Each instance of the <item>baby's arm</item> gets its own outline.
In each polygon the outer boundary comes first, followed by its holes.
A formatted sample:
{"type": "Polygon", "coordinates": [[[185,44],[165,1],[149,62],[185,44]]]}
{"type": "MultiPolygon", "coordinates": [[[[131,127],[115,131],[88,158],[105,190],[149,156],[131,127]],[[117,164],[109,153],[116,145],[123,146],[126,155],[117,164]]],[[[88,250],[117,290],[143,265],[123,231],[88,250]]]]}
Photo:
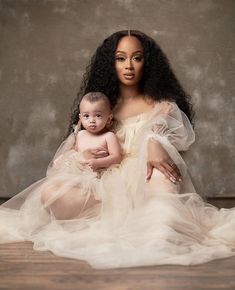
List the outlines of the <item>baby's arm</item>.
{"type": "Polygon", "coordinates": [[[114,133],[112,132],[108,132],[105,137],[106,137],[107,146],[109,154],[107,157],[100,158],[96,159],[91,159],[87,162],[89,166],[91,166],[92,169],[95,170],[99,168],[106,168],[113,164],[117,164],[121,162],[122,156],[121,151],[121,147],[119,143],[118,139],[114,133]]]}

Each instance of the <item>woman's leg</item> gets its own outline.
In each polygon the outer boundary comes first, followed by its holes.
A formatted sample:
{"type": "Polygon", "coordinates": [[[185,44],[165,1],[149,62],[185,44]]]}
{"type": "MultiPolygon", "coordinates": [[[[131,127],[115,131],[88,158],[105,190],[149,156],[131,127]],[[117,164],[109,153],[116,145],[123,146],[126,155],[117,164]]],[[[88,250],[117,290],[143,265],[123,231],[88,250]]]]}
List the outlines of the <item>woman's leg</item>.
{"type": "Polygon", "coordinates": [[[50,202],[50,200],[53,196],[54,193],[59,191],[62,184],[57,183],[52,186],[48,187],[45,186],[41,193],[41,201],[48,213],[52,213],[56,218],[61,220],[66,219],[70,219],[75,218],[79,216],[82,217],[81,211],[84,211],[100,203],[100,201],[95,199],[91,194],[86,202],[87,196],[80,194],[80,189],[77,187],[70,188],[68,191],[54,201],[50,202]]]}
{"type": "Polygon", "coordinates": [[[151,179],[148,182],[148,191],[147,189],[148,195],[154,196],[158,194],[159,193],[174,193],[176,194],[180,192],[180,183],[178,182],[175,184],[172,182],[167,178],[165,176],[163,173],[156,169],[154,169],[153,172],[151,179]]]}

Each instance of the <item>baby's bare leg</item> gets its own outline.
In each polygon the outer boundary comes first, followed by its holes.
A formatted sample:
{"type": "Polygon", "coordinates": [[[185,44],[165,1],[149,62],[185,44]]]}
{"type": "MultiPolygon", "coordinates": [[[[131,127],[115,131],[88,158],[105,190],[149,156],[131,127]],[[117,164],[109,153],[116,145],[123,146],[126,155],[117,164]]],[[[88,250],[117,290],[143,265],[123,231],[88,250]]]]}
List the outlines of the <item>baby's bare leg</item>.
{"type": "Polygon", "coordinates": [[[49,200],[53,197],[53,193],[60,189],[61,184],[58,183],[48,188],[45,187],[41,194],[41,201],[48,213],[52,212],[55,217],[60,220],[67,219],[71,219],[79,216],[81,210],[85,210],[92,207],[101,202],[95,199],[92,194],[86,202],[87,196],[85,195],[81,195],[79,191],[81,190],[77,187],[74,187],[50,204],[49,200]]]}

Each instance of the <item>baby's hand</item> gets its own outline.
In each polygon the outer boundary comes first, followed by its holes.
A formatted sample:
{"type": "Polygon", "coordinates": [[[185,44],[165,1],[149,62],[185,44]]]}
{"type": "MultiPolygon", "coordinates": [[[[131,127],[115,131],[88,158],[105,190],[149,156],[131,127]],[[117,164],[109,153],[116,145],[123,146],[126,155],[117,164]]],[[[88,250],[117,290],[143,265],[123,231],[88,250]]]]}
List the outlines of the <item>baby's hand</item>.
{"type": "Polygon", "coordinates": [[[98,163],[100,162],[96,159],[92,158],[93,159],[89,159],[83,162],[83,163],[88,165],[93,171],[95,171],[100,167],[98,163]]]}
{"type": "Polygon", "coordinates": [[[102,147],[98,147],[93,149],[88,149],[82,152],[83,155],[85,159],[95,159],[107,157],[109,154],[107,149],[102,147]]]}

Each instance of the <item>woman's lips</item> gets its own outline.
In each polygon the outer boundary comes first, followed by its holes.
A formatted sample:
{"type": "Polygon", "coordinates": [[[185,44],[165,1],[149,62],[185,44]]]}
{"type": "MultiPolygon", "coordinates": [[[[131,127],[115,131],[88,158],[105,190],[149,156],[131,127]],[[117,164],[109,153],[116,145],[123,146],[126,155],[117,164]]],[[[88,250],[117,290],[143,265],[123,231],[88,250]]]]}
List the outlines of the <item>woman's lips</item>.
{"type": "Polygon", "coordinates": [[[133,74],[124,74],[124,78],[130,80],[134,78],[136,76],[133,74]]]}

